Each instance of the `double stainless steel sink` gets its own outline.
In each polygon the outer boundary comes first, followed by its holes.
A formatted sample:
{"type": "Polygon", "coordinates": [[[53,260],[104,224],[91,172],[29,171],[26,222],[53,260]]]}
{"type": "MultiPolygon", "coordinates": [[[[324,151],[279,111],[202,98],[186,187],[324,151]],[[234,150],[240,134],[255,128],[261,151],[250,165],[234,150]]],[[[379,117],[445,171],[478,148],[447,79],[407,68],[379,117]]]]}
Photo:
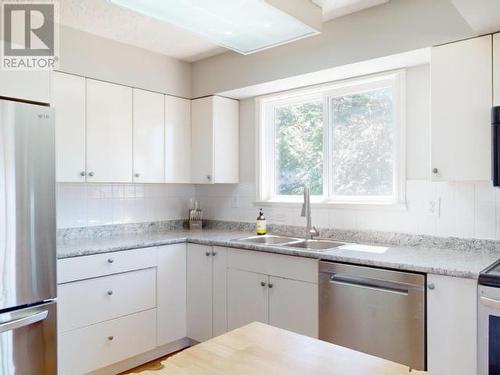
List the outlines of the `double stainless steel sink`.
{"type": "Polygon", "coordinates": [[[325,251],[332,250],[347,243],[327,240],[316,240],[310,239],[306,240],[298,238],[282,236],[268,235],[263,235],[259,236],[254,236],[237,239],[236,241],[240,242],[285,247],[290,248],[305,249],[315,251],[325,251]]]}

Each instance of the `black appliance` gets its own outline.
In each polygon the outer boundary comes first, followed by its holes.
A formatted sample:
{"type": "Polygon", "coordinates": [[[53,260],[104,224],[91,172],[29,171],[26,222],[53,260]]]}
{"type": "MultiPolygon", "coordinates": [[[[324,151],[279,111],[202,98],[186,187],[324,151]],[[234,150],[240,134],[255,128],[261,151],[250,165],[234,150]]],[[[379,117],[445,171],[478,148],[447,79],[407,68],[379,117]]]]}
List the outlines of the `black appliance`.
{"type": "Polygon", "coordinates": [[[492,108],[492,174],[493,186],[498,187],[500,186],[500,105],[492,108]]]}

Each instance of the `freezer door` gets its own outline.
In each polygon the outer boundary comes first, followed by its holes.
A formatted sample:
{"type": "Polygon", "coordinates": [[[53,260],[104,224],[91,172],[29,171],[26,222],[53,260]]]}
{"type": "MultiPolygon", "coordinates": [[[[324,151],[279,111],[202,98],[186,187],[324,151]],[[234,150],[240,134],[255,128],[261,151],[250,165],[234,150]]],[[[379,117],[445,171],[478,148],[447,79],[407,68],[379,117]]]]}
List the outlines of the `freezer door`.
{"type": "Polygon", "coordinates": [[[56,247],[55,238],[56,234],[55,207],[54,126],[51,108],[7,101],[0,101],[0,311],[18,306],[31,304],[54,298],[56,294],[56,247]]]}
{"type": "Polygon", "coordinates": [[[55,301],[37,306],[0,314],[0,375],[31,375],[35,374],[57,375],[57,352],[56,315],[57,311],[55,301]]]}

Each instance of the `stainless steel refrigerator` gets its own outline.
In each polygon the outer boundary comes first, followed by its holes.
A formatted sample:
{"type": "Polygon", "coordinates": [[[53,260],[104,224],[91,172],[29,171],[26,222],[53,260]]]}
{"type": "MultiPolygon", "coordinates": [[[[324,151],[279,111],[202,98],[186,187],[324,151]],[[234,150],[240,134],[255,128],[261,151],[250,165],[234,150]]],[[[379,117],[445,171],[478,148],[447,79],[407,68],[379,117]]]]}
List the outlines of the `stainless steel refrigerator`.
{"type": "Polygon", "coordinates": [[[55,207],[55,134],[53,117],[50,108],[5,100],[0,100],[0,375],[49,375],[57,373],[56,295],[56,230],[55,207]]]}

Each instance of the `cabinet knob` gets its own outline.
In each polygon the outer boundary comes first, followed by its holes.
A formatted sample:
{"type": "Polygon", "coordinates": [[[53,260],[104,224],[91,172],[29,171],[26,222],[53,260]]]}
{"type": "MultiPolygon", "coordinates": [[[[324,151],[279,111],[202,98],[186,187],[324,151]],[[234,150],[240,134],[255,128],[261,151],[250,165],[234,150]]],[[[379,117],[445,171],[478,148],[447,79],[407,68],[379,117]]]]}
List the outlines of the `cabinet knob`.
{"type": "Polygon", "coordinates": [[[439,172],[438,168],[433,168],[432,171],[433,174],[438,174],[439,172]]]}
{"type": "Polygon", "coordinates": [[[114,259],[110,258],[108,258],[107,262],[111,264],[114,263],[114,259]]]}
{"type": "Polygon", "coordinates": [[[209,180],[210,181],[212,177],[210,176],[212,175],[208,175],[206,176],[207,180],[209,180]]]}
{"type": "Polygon", "coordinates": [[[205,255],[207,256],[207,257],[211,255],[211,253],[207,251],[205,255]]]}
{"type": "Polygon", "coordinates": [[[106,293],[110,296],[114,295],[113,294],[113,291],[111,290],[110,290],[106,293]]]}
{"type": "Polygon", "coordinates": [[[263,287],[267,286],[266,285],[266,283],[262,281],[261,281],[260,285],[263,287]]]}
{"type": "Polygon", "coordinates": [[[114,336],[109,336],[107,337],[108,341],[110,341],[114,340],[114,336]]]}
{"type": "Polygon", "coordinates": [[[269,283],[268,286],[268,288],[273,288],[273,284],[271,283],[269,283]]]}
{"type": "Polygon", "coordinates": [[[95,175],[94,172],[89,172],[88,175],[89,177],[93,177],[95,175]]]}
{"type": "Polygon", "coordinates": [[[430,290],[434,290],[435,288],[435,284],[431,283],[429,284],[428,285],[428,289],[430,290]]]}
{"type": "Polygon", "coordinates": [[[81,177],[85,177],[86,176],[86,172],[85,171],[81,171],[80,174],[81,177]]]}
{"type": "Polygon", "coordinates": [[[140,176],[140,174],[139,173],[135,173],[134,176],[135,178],[139,178],[140,176]]]}
{"type": "Polygon", "coordinates": [[[218,254],[216,252],[211,252],[213,253],[210,255],[215,256],[218,254]]]}

